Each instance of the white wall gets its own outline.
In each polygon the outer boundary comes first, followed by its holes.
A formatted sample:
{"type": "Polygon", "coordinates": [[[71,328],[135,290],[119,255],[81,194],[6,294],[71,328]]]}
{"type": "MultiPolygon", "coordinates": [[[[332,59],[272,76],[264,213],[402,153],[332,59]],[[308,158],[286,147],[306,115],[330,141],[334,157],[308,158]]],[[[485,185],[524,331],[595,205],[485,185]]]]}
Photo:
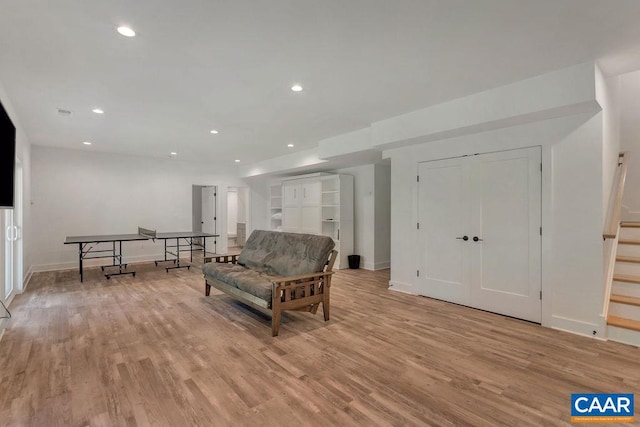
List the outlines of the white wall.
{"type": "Polygon", "coordinates": [[[375,244],[374,265],[374,269],[390,268],[391,252],[391,164],[376,164],[374,169],[375,179],[375,210],[374,233],[375,244]]]}
{"type": "Polygon", "coordinates": [[[603,230],[608,223],[609,216],[615,195],[613,191],[614,180],[616,176],[618,160],[621,149],[621,127],[620,93],[621,81],[620,76],[616,76],[605,79],[600,70],[596,68],[596,98],[603,110],[603,209],[605,213],[603,226],[603,230]]]}
{"type": "Polygon", "coordinates": [[[366,165],[350,168],[340,169],[336,172],[354,176],[354,254],[361,255],[360,264],[362,268],[373,270],[375,266],[375,186],[374,165],[366,165]]]}
{"type": "Polygon", "coordinates": [[[247,227],[247,238],[248,238],[252,230],[259,229],[264,230],[268,230],[270,227],[268,215],[268,205],[270,196],[269,191],[269,184],[273,179],[266,179],[263,177],[244,179],[245,184],[248,186],[247,190],[249,209],[249,215],[247,227]]]}
{"type": "MultiPolygon", "coordinates": [[[[0,101],[16,128],[16,156],[22,164],[23,170],[23,202],[22,206],[23,224],[23,258],[22,262],[23,270],[23,285],[22,289],[16,289],[17,293],[22,292],[30,276],[33,250],[32,248],[31,207],[30,203],[32,190],[31,175],[31,145],[22,127],[21,122],[5,89],[0,81],[0,101]]],[[[5,261],[4,244],[6,237],[4,227],[0,227],[0,263],[0,277],[4,278],[5,270],[4,259],[5,261]]],[[[4,224],[4,212],[0,209],[0,223],[4,224]]]]}
{"type": "Polygon", "coordinates": [[[237,222],[242,223],[247,223],[248,197],[248,187],[241,187],[237,189],[237,197],[238,209],[237,222]]]}
{"type": "Polygon", "coordinates": [[[629,221],[640,221],[640,186],[634,184],[640,182],[640,71],[633,72],[620,76],[620,86],[621,128],[620,132],[621,140],[621,151],[626,151],[630,152],[630,158],[627,179],[627,184],[625,188],[622,218],[629,221]]]}
{"type": "MultiPolygon", "coordinates": [[[[222,175],[217,168],[210,168],[206,165],[181,162],[173,159],[153,159],[95,152],[88,150],[72,150],[32,147],[32,201],[33,264],[35,269],[75,268],[77,264],[77,247],[73,245],[62,245],[66,236],[137,232],[138,225],[163,231],[186,231],[192,229],[192,185],[218,185],[218,224],[226,224],[227,187],[242,184],[230,175],[222,175]]],[[[154,259],[162,254],[161,242],[144,241],[135,243],[123,244],[126,261],[147,260],[154,259]]],[[[217,240],[219,253],[226,249],[226,227],[219,227],[221,238],[217,240]]]]}

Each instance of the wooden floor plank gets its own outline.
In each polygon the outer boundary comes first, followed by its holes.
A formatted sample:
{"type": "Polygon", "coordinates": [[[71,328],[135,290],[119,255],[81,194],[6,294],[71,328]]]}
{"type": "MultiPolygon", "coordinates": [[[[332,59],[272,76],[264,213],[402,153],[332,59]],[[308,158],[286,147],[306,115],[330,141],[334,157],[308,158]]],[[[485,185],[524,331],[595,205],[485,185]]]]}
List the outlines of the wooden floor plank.
{"type": "Polygon", "coordinates": [[[82,284],[73,270],[34,274],[26,293],[16,296],[11,308],[13,316],[0,342],[0,417],[6,425],[213,425],[264,426],[451,425],[570,425],[570,394],[580,392],[634,392],[640,389],[640,349],[619,343],[603,342],[542,327],[538,325],[427,298],[388,291],[389,271],[341,270],[334,277],[332,289],[332,321],[325,323],[321,314],[285,313],[278,338],[271,337],[270,319],[214,289],[210,297],[204,297],[204,281],[198,268],[176,270],[168,273],[149,264],[135,265],[137,276],[118,276],[106,281],[98,268],[88,268],[82,284]]]}

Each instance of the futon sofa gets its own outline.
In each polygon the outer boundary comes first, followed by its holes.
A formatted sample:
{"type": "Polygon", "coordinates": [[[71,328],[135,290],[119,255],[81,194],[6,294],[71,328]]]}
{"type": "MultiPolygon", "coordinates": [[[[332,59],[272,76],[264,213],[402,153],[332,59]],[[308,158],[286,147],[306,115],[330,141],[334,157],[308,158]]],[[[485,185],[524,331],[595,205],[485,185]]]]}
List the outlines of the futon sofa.
{"type": "Polygon", "coordinates": [[[330,308],[329,298],[333,264],[337,256],[332,239],[326,236],[260,230],[256,230],[251,233],[239,255],[226,255],[206,258],[202,269],[205,279],[205,295],[209,297],[212,286],[250,306],[272,317],[272,336],[277,336],[282,312],[286,310],[317,312],[318,306],[322,303],[325,322],[329,320],[330,308]]]}

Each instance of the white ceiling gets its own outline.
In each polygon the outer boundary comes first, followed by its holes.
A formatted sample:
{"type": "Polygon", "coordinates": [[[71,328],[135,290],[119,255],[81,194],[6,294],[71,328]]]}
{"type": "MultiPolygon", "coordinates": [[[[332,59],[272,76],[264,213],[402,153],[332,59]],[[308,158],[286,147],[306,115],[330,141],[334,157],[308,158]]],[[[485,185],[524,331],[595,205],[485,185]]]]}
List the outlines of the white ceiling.
{"type": "Polygon", "coordinates": [[[32,144],[163,157],[175,150],[181,159],[229,166],[236,158],[246,164],[315,147],[319,140],[368,126],[372,122],[574,64],[597,59],[608,75],[640,69],[640,0],[369,0],[108,0],[0,0],[0,77],[32,144]],[[139,35],[131,40],[118,35],[114,28],[128,23],[139,35]],[[295,81],[304,85],[304,92],[292,93],[289,88],[295,81]],[[59,116],[57,107],[74,111],[71,119],[59,116]],[[90,112],[96,106],[107,111],[103,116],[90,112]],[[82,145],[85,139],[94,143],[90,148],[82,145]],[[218,136],[208,133],[213,128],[220,129],[218,136]]]}

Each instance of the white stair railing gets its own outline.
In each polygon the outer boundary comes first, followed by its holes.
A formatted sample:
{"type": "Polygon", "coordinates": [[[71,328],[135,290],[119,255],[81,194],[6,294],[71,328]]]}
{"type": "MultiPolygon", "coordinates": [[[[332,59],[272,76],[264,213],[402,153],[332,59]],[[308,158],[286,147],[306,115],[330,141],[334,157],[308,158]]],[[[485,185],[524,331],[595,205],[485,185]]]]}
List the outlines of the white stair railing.
{"type": "Polygon", "coordinates": [[[603,233],[604,243],[604,270],[605,274],[604,281],[605,288],[602,315],[606,322],[608,314],[609,305],[614,273],[620,229],[620,219],[625,185],[630,154],[629,152],[624,152],[619,155],[617,179],[614,183],[615,197],[610,217],[606,227],[603,233]]]}

